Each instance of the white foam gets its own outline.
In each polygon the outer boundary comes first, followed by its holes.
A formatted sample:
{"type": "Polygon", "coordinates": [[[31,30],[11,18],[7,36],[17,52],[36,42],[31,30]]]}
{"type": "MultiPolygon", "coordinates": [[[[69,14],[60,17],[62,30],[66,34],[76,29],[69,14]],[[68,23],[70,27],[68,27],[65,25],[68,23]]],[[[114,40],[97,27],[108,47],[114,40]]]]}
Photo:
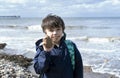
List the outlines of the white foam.
{"type": "Polygon", "coordinates": [[[32,25],[27,27],[28,29],[33,31],[36,30],[42,30],[40,25],[32,25]]]}
{"type": "Polygon", "coordinates": [[[9,40],[11,40],[11,38],[9,37],[0,37],[0,43],[5,42],[9,40]]]}
{"type": "Polygon", "coordinates": [[[108,74],[114,75],[120,78],[120,70],[118,69],[112,69],[112,70],[109,68],[97,68],[95,69],[94,67],[92,68],[93,72],[106,73],[110,73],[108,74]]]}
{"type": "Polygon", "coordinates": [[[87,41],[93,43],[106,43],[113,42],[118,41],[116,42],[120,41],[120,37],[91,37],[85,36],[82,36],[78,37],[67,37],[67,39],[74,40],[87,41]]]}
{"type": "Polygon", "coordinates": [[[86,36],[82,36],[78,37],[72,37],[66,38],[72,40],[76,40],[87,41],[88,39],[88,37],[86,36]]]}
{"type": "Polygon", "coordinates": [[[106,38],[89,38],[88,40],[89,42],[98,43],[109,42],[110,40],[106,38]]]}
{"type": "Polygon", "coordinates": [[[92,52],[115,52],[116,50],[109,49],[109,50],[104,49],[100,49],[88,48],[80,48],[81,51],[92,52]]]}
{"type": "Polygon", "coordinates": [[[103,38],[91,37],[93,38],[88,38],[89,43],[90,42],[97,43],[104,43],[109,42],[120,41],[120,37],[101,37],[103,38]]]}

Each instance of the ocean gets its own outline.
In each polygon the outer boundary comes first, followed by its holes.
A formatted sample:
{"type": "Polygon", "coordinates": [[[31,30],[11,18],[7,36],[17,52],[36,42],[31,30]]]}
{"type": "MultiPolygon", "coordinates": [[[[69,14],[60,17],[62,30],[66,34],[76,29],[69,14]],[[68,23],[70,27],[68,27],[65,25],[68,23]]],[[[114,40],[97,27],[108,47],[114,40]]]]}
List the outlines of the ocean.
{"type": "MultiPolygon", "coordinates": [[[[83,64],[86,65],[91,66],[94,72],[107,73],[114,74],[119,77],[120,77],[120,34],[120,18],[118,17],[69,17],[65,18],[63,17],[66,27],[65,31],[67,35],[67,39],[69,39],[76,43],[77,46],[82,56],[83,60],[83,64]]],[[[0,50],[10,54],[21,54],[27,57],[33,58],[36,52],[35,49],[35,42],[39,39],[45,36],[41,28],[41,24],[42,18],[0,18],[0,43],[7,43],[7,45],[4,50],[0,50]]]]}

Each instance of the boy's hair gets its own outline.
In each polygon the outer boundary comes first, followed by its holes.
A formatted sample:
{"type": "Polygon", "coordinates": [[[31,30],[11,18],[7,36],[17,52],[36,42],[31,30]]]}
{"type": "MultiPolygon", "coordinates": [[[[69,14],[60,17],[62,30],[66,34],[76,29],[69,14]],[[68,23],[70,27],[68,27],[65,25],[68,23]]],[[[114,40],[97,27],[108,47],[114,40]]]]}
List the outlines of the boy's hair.
{"type": "Polygon", "coordinates": [[[50,14],[46,16],[42,21],[41,27],[42,27],[43,32],[45,32],[45,29],[49,29],[58,28],[62,27],[64,33],[65,26],[64,22],[61,17],[60,17],[56,15],[55,15],[50,14]]]}

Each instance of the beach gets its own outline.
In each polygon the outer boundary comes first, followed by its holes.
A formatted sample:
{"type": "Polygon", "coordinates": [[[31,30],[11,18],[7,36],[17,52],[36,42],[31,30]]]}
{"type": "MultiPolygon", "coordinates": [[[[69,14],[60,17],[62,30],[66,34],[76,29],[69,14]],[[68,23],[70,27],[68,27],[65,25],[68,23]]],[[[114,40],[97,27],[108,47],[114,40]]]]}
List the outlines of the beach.
{"type": "MultiPolygon", "coordinates": [[[[32,59],[31,58],[27,58],[21,55],[11,55],[5,54],[2,50],[2,53],[0,50],[0,78],[38,78],[38,76],[39,75],[35,74],[33,67],[32,59]]],[[[116,75],[113,75],[105,73],[104,74],[98,73],[93,72],[90,66],[84,66],[84,78],[97,78],[95,77],[100,78],[118,78],[116,77],[114,76],[116,75]]]]}

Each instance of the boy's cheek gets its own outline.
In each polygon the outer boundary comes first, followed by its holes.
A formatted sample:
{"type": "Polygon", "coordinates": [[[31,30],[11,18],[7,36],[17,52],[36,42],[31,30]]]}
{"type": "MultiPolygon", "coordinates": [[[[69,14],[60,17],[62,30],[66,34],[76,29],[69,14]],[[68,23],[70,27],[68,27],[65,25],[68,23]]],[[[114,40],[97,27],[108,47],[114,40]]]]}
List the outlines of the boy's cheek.
{"type": "Polygon", "coordinates": [[[45,32],[46,36],[47,36],[51,37],[51,33],[49,32],[45,32]]]}

